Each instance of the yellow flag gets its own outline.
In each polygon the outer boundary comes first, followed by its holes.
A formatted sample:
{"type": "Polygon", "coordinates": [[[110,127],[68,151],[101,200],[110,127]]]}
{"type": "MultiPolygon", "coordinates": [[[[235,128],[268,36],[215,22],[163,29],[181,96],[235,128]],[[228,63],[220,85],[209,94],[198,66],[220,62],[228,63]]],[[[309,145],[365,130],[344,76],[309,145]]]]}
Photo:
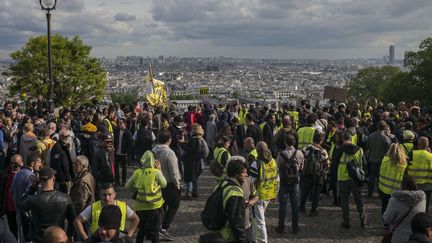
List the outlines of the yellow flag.
{"type": "Polygon", "coordinates": [[[152,70],[150,65],[149,67],[147,78],[146,77],[147,82],[152,82],[152,91],[151,93],[147,95],[147,99],[152,106],[161,106],[164,110],[167,106],[167,92],[166,87],[164,82],[153,78],[152,70]]]}

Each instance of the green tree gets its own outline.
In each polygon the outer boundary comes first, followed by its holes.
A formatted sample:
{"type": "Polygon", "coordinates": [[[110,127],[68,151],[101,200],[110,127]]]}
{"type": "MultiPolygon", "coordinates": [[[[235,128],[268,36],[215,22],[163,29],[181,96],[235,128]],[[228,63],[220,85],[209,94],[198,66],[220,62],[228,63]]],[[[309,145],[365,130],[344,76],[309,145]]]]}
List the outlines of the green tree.
{"type": "Polygon", "coordinates": [[[401,72],[398,67],[387,66],[382,67],[371,67],[365,68],[360,70],[356,76],[348,83],[348,97],[359,100],[371,99],[377,97],[381,99],[384,95],[388,86],[396,76],[398,76],[401,72]]]}
{"type": "MultiPolygon", "coordinates": [[[[53,98],[55,105],[71,106],[72,104],[77,105],[88,102],[93,98],[99,99],[103,97],[107,82],[107,74],[96,58],[90,56],[91,47],[83,44],[82,40],[78,37],[74,37],[70,39],[59,35],[52,36],[52,51],[54,90],[53,98]]],[[[37,94],[48,98],[49,92],[48,74],[47,41],[46,35],[32,38],[20,49],[12,53],[11,57],[15,62],[4,75],[11,77],[12,83],[9,90],[12,95],[19,93],[25,93],[36,96],[37,94]]]]}
{"type": "MultiPolygon", "coordinates": [[[[421,100],[425,104],[432,104],[432,98],[431,94],[432,88],[432,38],[428,38],[422,41],[417,52],[413,51],[409,51],[405,53],[404,66],[409,70],[409,74],[405,86],[409,88],[409,96],[415,96],[414,100],[415,99],[421,100]]],[[[407,91],[404,93],[408,93],[407,91]]]]}
{"type": "Polygon", "coordinates": [[[134,105],[137,100],[137,94],[135,93],[127,93],[123,94],[111,94],[111,98],[113,103],[125,104],[128,105],[134,105]]]}

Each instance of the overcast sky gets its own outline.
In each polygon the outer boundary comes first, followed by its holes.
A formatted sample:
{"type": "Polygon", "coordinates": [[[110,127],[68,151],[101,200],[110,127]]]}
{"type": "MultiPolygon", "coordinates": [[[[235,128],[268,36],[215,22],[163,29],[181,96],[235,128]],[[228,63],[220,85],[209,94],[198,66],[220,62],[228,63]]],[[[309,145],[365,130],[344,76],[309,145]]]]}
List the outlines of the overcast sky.
{"type": "MultiPolygon", "coordinates": [[[[79,35],[86,44],[93,46],[92,54],[99,57],[104,56],[109,57],[121,55],[156,56],[160,55],[185,57],[214,56],[263,58],[350,58],[381,57],[388,54],[388,46],[392,44],[396,45],[396,58],[401,59],[405,50],[417,50],[420,41],[432,35],[432,0],[58,0],[57,9],[52,12],[52,32],[68,36],[79,35]]],[[[46,21],[44,12],[40,8],[38,0],[0,0],[0,57],[5,57],[11,52],[21,47],[29,37],[46,34],[46,21]]]]}

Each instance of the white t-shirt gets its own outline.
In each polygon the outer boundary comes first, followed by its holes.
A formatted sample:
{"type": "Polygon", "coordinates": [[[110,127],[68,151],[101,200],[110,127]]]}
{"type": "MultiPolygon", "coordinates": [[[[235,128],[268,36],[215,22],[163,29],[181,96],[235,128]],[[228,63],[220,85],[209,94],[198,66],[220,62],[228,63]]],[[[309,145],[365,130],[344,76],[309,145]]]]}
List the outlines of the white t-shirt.
{"type": "MultiPolygon", "coordinates": [[[[81,217],[87,222],[91,222],[92,209],[92,205],[89,205],[88,207],[83,210],[80,214],[81,217]]],[[[127,204],[127,209],[126,218],[129,219],[133,216],[134,212],[127,204]]],[[[116,204],[117,206],[117,202],[116,200],[116,204]]]]}

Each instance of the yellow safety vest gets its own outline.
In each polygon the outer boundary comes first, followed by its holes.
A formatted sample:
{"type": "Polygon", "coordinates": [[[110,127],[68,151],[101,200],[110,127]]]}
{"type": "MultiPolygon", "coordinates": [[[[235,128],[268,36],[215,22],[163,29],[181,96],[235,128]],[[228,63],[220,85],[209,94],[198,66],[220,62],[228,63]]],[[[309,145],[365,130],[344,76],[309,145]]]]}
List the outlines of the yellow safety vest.
{"type": "Polygon", "coordinates": [[[112,123],[108,118],[104,118],[104,122],[106,122],[108,126],[107,129],[110,134],[113,135],[113,127],[112,123]]]}
{"type": "Polygon", "coordinates": [[[351,140],[353,144],[357,145],[358,138],[357,134],[353,134],[355,135],[352,135],[352,139],[351,140]]]}
{"type": "Polygon", "coordinates": [[[404,150],[406,155],[408,155],[412,150],[413,152],[414,145],[413,143],[404,143],[400,145],[404,150]]]}
{"type": "Polygon", "coordinates": [[[222,157],[225,152],[225,150],[228,154],[228,160],[231,156],[230,153],[223,147],[217,147],[214,149],[213,158],[217,160],[220,165],[224,168],[224,172],[223,173],[218,179],[223,179],[226,175],[226,164],[224,165],[222,165],[222,157]]]}
{"type": "Polygon", "coordinates": [[[268,122],[264,122],[259,125],[259,126],[261,129],[262,130],[263,130],[265,126],[267,123],[268,122]]]}
{"type": "Polygon", "coordinates": [[[295,128],[298,129],[299,123],[299,113],[296,111],[289,111],[287,112],[290,117],[295,121],[295,128]]]}
{"type": "Polygon", "coordinates": [[[311,127],[303,127],[298,130],[298,149],[302,150],[302,149],[308,145],[312,144],[315,131],[315,128],[311,127]]]}
{"type": "Polygon", "coordinates": [[[432,153],[429,152],[425,150],[413,150],[412,153],[413,154],[412,163],[409,167],[408,170],[408,174],[416,179],[416,183],[419,184],[432,183],[432,153]]]}
{"type": "Polygon", "coordinates": [[[347,164],[352,161],[358,166],[362,166],[362,163],[363,151],[360,147],[358,152],[354,154],[348,154],[344,152],[340,160],[338,167],[337,175],[338,181],[347,181],[351,179],[349,176],[347,168],[347,164]]]}
{"type": "Polygon", "coordinates": [[[258,162],[260,167],[259,179],[257,189],[260,201],[261,200],[270,200],[275,199],[277,195],[278,185],[278,174],[277,165],[274,159],[267,163],[261,161],[258,162]]]}
{"type": "Polygon", "coordinates": [[[400,190],[401,188],[401,184],[407,164],[405,164],[401,166],[396,166],[392,164],[390,157],[386,156],[385,156],[382,161],[380,169],[379,184],[379,190],[388,195],[389,195],[395,190],[400,190]]]}
{"type": "MultiPolygon", "coordinates": [[[[223,207],[225,212],[226,202],[232,197],[239,197],[243,198],[244,196],[243,191],[240,185],[229,185],[224,189],[223,194],[223,207]]],[[[235,239],[230,226],[229,227],[229,222],[227,222],[220,232],[222,236],[225,240],[227,242],[235,242],[235,239]]],[[[222,182],[222,187],[226,185],[229,182],[225,180],[225,181],[222,182]]]]}
{"type": "MultiPolygon", "coordinates": [[[[91,205],[91,213],[92,221],[90,226],[90,230],[92,233],[96,232],[99,227],[99,218],[102,208],[102,206],[101,201],[97,201],[91,205]]],[[[127,212],[127,206],[126,202],[124,202],[116,200],[116,205],[119,207],[122,214],[120,229],[122,231],[126,230],[125,229],[127,212]]]]}
{"type": "Polygon", "coordinates": [[[246,110],[240,109],[239,113],[238,111],[239,119],[239,123],[244,125],[246,121],[246,116],[249,112],[249,111],[247,108],[246,110]]]}
{"type": "Polygon", "coordinates": [[[258,156],[257,151],[255,148],[248,154],[248,157],[252,157],[251,156],[255,159],[253,160],[256,160],[258,156]]]}
{"type": "Polygon", "coordinates": [[[148,210],[157,209],[163,206],[164,201],[162,196],[161,187],[157,182],[157,175],[159,172],[159,170],[155,168],[143,168],[134,173],[138,173],[134,177],[134,187],[137,188],[136,210],[148,210]]]}

